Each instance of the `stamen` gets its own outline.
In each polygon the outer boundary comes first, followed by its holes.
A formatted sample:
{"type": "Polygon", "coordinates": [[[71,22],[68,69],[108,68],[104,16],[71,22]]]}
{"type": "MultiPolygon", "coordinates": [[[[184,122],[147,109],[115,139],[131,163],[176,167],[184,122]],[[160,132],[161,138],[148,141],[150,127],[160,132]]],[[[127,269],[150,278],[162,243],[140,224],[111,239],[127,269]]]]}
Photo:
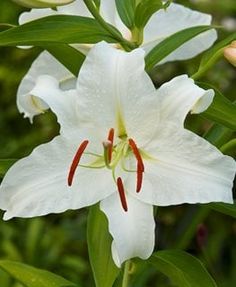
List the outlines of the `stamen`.
{"type": "Polygon", "coordinates": [[[129,145],[133,152],[133,153],[136,158],[137,162],[137,179],[136,192],[139,193],[141,189],[142,185],[143,178],[144,166],[143,161],[138,148],[136,144],[133,139],[129,139],[129,145]]]}
{"type": "Polygon", "coordinates": [[[72,184],[72,183],[76,169],[80,161],[81,157],[85,150],[89,142],[88,140],[84,140],[79,147],[74,157],[69,171],[68,178],[68,185],[71,186],[72,184]]]}
{"type": "Polygon", "coordinates": [[[120,198],[121,202],[121,204],[125,212],[129,211],[128,210],[128,209],[125,193],[123,183],[121,178],[119,176],[117,179],[117,185],[120,198]]]}
{"type": "Polygon", "coordinates": [[[108,147],[108,159],[109,163],[111,162],[112,158],[113,143],[114,141],[114,130],[112,127],[109,131],[107,140],[112,144],[108,147]]]}

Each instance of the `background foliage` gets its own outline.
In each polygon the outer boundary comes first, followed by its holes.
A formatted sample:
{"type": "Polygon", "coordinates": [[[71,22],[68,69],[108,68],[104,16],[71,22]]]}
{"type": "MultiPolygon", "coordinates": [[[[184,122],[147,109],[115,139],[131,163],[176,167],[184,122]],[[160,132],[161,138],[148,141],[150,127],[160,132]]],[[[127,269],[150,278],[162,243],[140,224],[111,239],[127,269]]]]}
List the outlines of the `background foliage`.
{"type": "MultiPolygon", "coordinates": [[[[89,263],[86,242],[86,227],[87,209],[77,211],[69,211],[63,214],[31,219],[14,219],[8,222],[0,221],[0,259],[6,259],[20,261],[34,266],[52,271],[74,282],[78,282],[82,286],[94,286],[89,263]]],[[[213,211],[205,206],[189,205],[184,205],[158,209],[156,214],[157,226],[157,236],[156,249],[183,248],[201,259],[221,287],[231,287],[236,285],[236,244],[236,221],[230,217],[213,211]]],[[[20,158],[30,153],[33,148],[41,143],[48,141],[59,131],[54,117],[50,112],[35,118],[34,125],[20,115],[15,104],[15,98],[18,84],[33,60],[41,50],[37,48],[23,50],[16,48],[0,48],[0,158],[20,158]]],[[[174,1],[197,10],[213,14],[215,24],[224,24],[236,30],[236,9],[235,0],[209,0],[193,1],[174,1]]],[[[217,87],[221,92],[231,100],[235,100],[236,88],[236,70],[228,63],[223,58],[202,78],[217,87]]],[[[201,58],[201,54],[197,59],[161,65],[151,74],[157,86],[173,77],[182,73],[195,74],[201,58]]],[[[156,287],[173,286],[166,277],[148,265],[141,265],[138,260],[133,279],[133,286],[139,287],[143,286],[156,287]]],[[[0,0],[0,22],[17,23],[18,16],[23,9],[8,0],[0,0]]],[[[200,116],[190,116],[186,123],[186,127],[201,135],[206,134],[214,124],[200,116]]],[[[0,270],[0,286],[7,287],[18,287],[23,286],[12,279],[5,273],[0,270]]],[[[220,31],[221,40],[230,32],[220,31]]],[[[209,140],[214,141],[213,136],[207,136],[209,140]]]]}

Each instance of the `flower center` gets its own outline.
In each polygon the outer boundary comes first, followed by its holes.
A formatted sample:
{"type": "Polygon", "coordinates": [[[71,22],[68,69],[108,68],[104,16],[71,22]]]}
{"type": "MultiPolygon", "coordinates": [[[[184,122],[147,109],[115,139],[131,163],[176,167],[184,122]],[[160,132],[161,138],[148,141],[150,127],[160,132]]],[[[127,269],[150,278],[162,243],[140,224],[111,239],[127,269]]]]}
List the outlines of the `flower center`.
{"type": "Polygon", "coordinates": [[[145,170],[143,160],[141,153],[134,140],[126,136],[119,136],[119,141],[116,145],[114,142],[115,135],[115,131],[112,127],[108,133],[107,139],[102,143],[104,151],[102,156],[94,153],[86,152],[85,151],[90,141],[85,140],[81,143],[76,152],[71,164],[69,171],[67,180],[68,186],[72,185],[75,174],[77,167],[92,168],[107,168],[111,170],[113,178],[116,184],[120,199],[123,210],[126,212],[128,211],[128,207],[126,197],[126,193],[123,182],[121,177],[115,177],[116,169],[118,165],[126,172],[136,172],[136,192],[138,193],[141,191],[143,179],[143,174],[145,170]],[[130,170],[125,167],[125,159],[130,155],[134,157],[136,161],[136,166],[135,170],[130,170]],[[80,164],[80,161],[84,153],[92,156],[97,158],[89,164],[85,165],[80,164]]]}

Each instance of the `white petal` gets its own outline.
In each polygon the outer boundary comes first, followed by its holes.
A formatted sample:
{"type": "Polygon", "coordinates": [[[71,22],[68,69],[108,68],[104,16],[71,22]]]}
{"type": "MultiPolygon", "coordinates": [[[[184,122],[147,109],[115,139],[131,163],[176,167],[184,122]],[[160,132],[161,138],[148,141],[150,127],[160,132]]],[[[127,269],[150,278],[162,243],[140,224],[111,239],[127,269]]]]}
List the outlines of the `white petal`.
{"type": "Polygon", "coordinates": [[[19,16],[19,20],[18,21],[20,25],[24,24],[31,21],[44,17],[52,15],[56,15],[57,13],[58,12],[54,10],[49,8],[44,8],[46,9],[32,9],[28,12],[24,12],[19,16]]]}
{"type": "Polygon", "coordinates": [[[92,17],[90,13],[84,3],[83,0],[76,0],[76,1],[70,4],[62,6],[57,7],[57,11],[49,8],[41,9],[32,9],[28,12],[25,12],[20,15],[19,20],[19,24],[21,25],[34,20],[48,16],[53,15],[76,15],[83,16],[92,17]]]}
{"type": "Polygon", "coordinates": [[[25,117],[29,117],[31,121],[35,115],[42,113],[47,109],[48,109],[48,105],[43,101],[36,97],[32,92],[40,75],[50,75],[56,78],[60,83],[60,87],[64,90],[70,89],[75,87],[75,77],[68,70],[46,51],[43,51],[37,58],[33,63],[31,67],[25,76],[22,80],[19,86],[17,94],[17,105],[20,112],[24,113],[25,117]]]}
{"type": "MultiPolygon", "coordinates": [[[[172,3],[165,12],[163,9],[154,14],[146,26],[144,30],[144,40],[143,47],[146,52],[150,51],[153,47],[162,41],[169,36],[175,33],[184,29],[196,26],[203,25],[211,25],[211,17],[210,15],[194,11],[181,5],[176,4],[172,3]]],[[[212,30],[203,33],[200,35],[189,41],[180,47],[167,57],[160,63],[176,60],[188,59],[193,57],[207,49],[212,45],[217,38],[216,31],[212,30]]]]}
{"type": "Polygon", "coordinates": [[[72,15],[76,15],[88,17],[92,17],[92,16],[85,5],[83,0],[77,0],[72,3],[67,5],[57,7],[58,14],[72,15]]]}
{"type": "Polygon", "coordinates": [[[109,230],[113,238],[112,249],[112,255],[115,263],[119,268],[123,262],[134,257],[139,257],[146,260],[152,253],[154,246],[154,234],[155,224],[153,216],[153,210],[152,206],[141,202],[132,197],[127,194],[128,209],[127,213],[122,209],[119,197],[118,192],[101,201],[100,206],[101,210],[106,214],[109,222],[109,230]]]}
{"type": "Polygon", "coordinates": [[[47,104],[56,115],[61,128],[60,134],[70,134],[76,132],[79,126],[78,115],[78,96],[76,90],[61,91],[58,81],[54,78],[50,76],[45,75],[38,78],[34,88],[31,92],[35,97],[47,104]]]}
{"type": "Polygon", "coordinates": [[[100,6],[100,13],[103,18],[109,23],[115,27],[122,33],[123,37],[127,39],[127,40],[131,40],[131,35],[132,37],[130,30],[125,26],[121,20],[117,11],[115,1],[113,0],[102,0],[100,6]]]}
{"type": "Polygon", "coordinates": [[[103,126],[106,131],[113,127],[119,132],[121,117],[127,133],[130,137],[134,137],[136,141],[141,143],[147,139],[153,131],[152,127],[156,125],[158,121],[159,111],[158,99],[156,95],[156,90],[149,77],[144,70],[144,53],[142,49],[137,49],[129,53],[116,49],[105,43],[101,42],[93,47],[87,57],[80,71],[79,75],[77,88],[80,100],[80,121],[90,122],[95,121],[98,125],[103,126]]]}
{"type": "Polygon", "coordinates": [[[178,125],[183,125],[185,119],[188,113],[188,112],[195,113],[200,113],[207,109],[213,100],[214,94],[214,90],[205,90],[195,85],[193,80],[186,75],[181,75],[164,84],[157,90],[157,94],[159,98],[161,107],[161,122],[170,121],[174,122],[178,125]]]}
{"type": "Polygon", "coordinates": [[[187,130],[178,128],[174,125],[167,124],[160,126],[155,138],[149,148],[149,153],[154,156],[157,160],[145,160],[145,169],[143,185],[141,192],[135,195],[137,198],[151,204],[160,205],[167,205],[187,203],[195,203],[224,202],[233,203],[232,192],[233,181],[236,168],[236,162],[230,157],[224,155],[212,145],[208,142],[195,134],[187,130]]]}
{"type": "MultiPolygon", "coordinates": [[[[20,160],[7,172],[0,187],[0,208],[6,211],[4,218],[7,219],[14,217],[31,217],[43,215],[50,213],[57,213],[62,212],[68,209],[77,209],[82,207],[91,205],[110,195],[115,185],[111,173],[108,169],[104,169],[86,168],[78,167],[71,188],[67,184],[67,179],[72,160],[78,147],[84,139],[92,140],[86,150],[91,151],[95,145],[94,139],[85,134],[79,136],[77,132],[77,138],[72,138],[66,139],[60,136],[55,138],[52,142],[37,147],[30,156],[20,160]]],[[[84,154],[81,160],[81,165],[91,161],[91,156],[84,154]]]]}

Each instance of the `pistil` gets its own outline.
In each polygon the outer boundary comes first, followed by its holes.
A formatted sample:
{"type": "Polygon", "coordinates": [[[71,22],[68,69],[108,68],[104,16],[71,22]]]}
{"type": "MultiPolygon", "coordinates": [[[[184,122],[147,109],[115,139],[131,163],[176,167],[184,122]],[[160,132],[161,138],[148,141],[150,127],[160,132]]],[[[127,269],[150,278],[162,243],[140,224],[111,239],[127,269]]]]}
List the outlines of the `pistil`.
{"type": "Polygon", "coordinates": [[[68,178],[68,185],[71,186],[73,181],[74,176],[76,169],[78,166],[81,158],[89,142],[88,140],[84,140],[79,147],[74,157],[69,171],[68,178]]]}
{"type": "Polygon", "coordinates": [[[107,140],[111,143],[109,147],[108,145],[108,159],[109,163],[111,162],[112,158],[112,154],[114,139],[114,130],[112,127],[109,131],[109,132],[107,140]]]}

